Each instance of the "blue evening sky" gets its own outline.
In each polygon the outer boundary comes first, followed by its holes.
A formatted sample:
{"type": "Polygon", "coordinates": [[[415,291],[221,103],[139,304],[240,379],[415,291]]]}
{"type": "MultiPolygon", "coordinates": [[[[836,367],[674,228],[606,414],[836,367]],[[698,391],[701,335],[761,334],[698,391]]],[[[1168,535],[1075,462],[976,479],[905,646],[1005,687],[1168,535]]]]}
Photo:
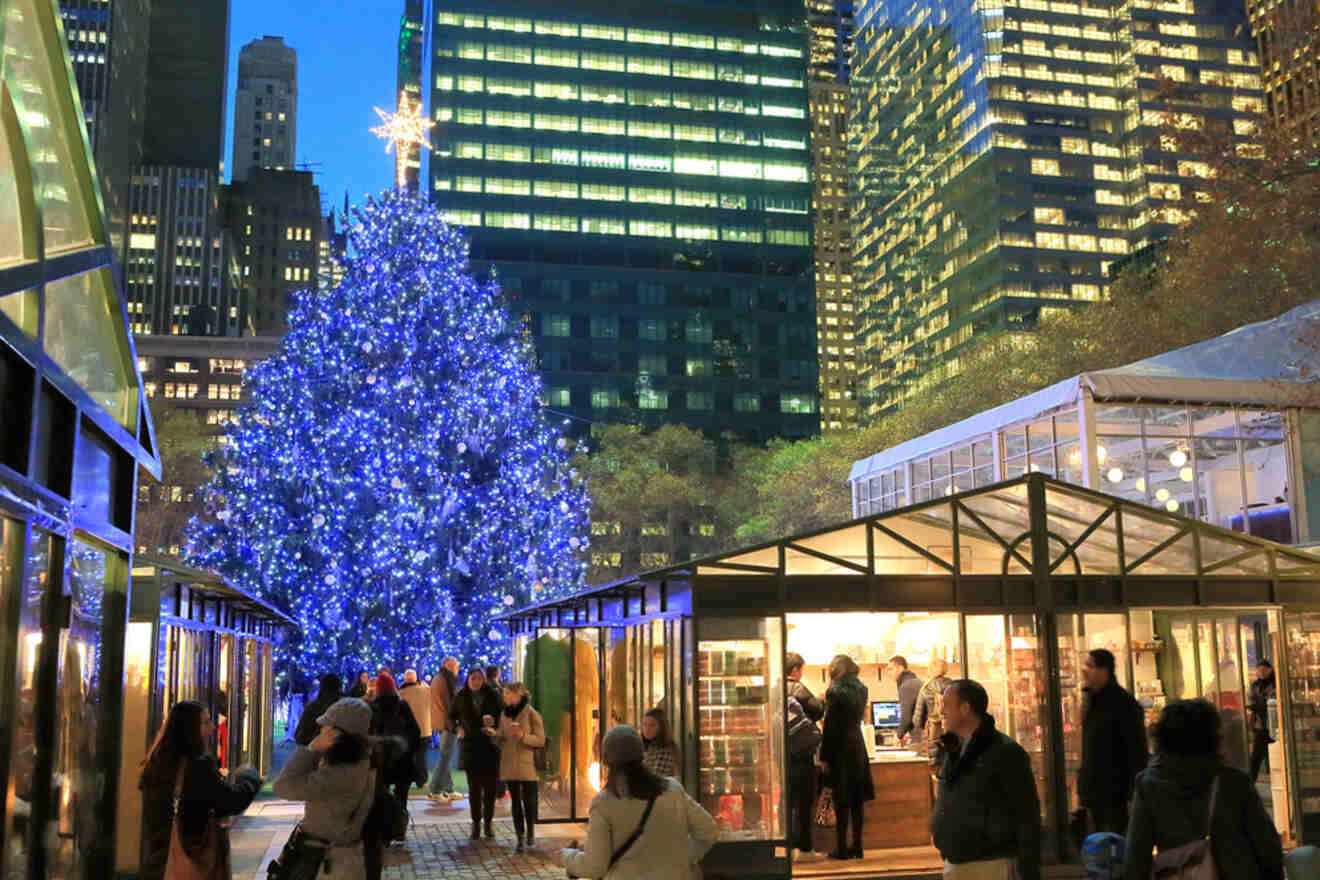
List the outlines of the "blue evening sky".
{"type": "Polygon", "coordinates": [[[346,186],[354,204],[392,184],[393,172],[392,157],[385,155],[383,143],[367,131],[379,121],[372,107],[391,108],[395,102],[397,30],[404,6],[404,0],[231,0],[229,83],[226,111],[226,169],[232,164],[232,135],[238,52],[243,45],[264,35],[281,36],[298,54],[297,162],[322,163],[314,168],[323,203],[341,209],[346,186]]]}

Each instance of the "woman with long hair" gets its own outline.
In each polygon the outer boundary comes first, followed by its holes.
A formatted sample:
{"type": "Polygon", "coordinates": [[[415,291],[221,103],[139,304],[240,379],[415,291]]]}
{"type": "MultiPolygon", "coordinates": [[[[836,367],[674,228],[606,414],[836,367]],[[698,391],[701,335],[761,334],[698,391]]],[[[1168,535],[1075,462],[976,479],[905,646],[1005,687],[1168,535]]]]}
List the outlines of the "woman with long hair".
{"type": "Polygon", "coordinates": [[[537,815],[538,784],[539,776],[535,766],[535,751],[547,744],[542,717],[530,704],[530,694],[520,681],[501,685],[503,705],[495,738],[500,751],[499,779],[507,785],[510,793],[513,821],[517,838],[516,851],[521,852],[523,847],[534,845],[534,828],[537,815]]]}
{"type": "Polygon", "coordinates": [[[500,753],[495,741],[496,721],[502,710],[498,695],[488,687],[484,670],[480,667],[472,667],[468,673],[464,686],[456,695],[451,705],[451,717],[458,726],[460,739],[460,759],[467,776],[472,824],[471,839],[478,839],[483,831],[487,839],[493,839],[494,833],[492,824],[499,779],[500,753]]]}
{"type": "Polygon", "coordinates": [[[645,748],[644,762],[648,769],[662,777],[676,777],[678,773],[678,753],[677,746],[672,737],[664,710],[657,707],[647,711],[643,717],[640,731],[645,748]]]}
{"type": "Polygon", "coordinates": [[[146,876],[162,876],[168,869],[170,859],[188,858],[211,877],[229,878],[229,845],[227,828],[219,828],[212,839],[208,823],[242,813],[262,786],[261,776],[249,765],[239,768],[226,779],[220,775],[218,764],[208,747],[216,731],[209,711],[200,701],[177,702],[170,710],[142,764],[139,785],[143,793],[143,819],[147,845],[142,870],[146,876]],[[177,833],[179,846],[173,846],[172,836],[177,833]]]}
{"type": "Polygon", "coordinates": [[[273,785],[274,794],[284,799],[305,802],[304,816],[286,854],[301,840],[301,845],[314,853],[321,866],[317,876],[361,880],[367,876],[363,842],[363,831],[375,795],[375,773],[371,765],[371,746],[368,739],[372,718],[372,708],[359,698],[341,698],[317,718],[318,732],[309,745],[298,747],[290,757],[273,785]]]}
{"type": "Polygon", "coordinates": [[[820,753],[824,785],[830,787],[837,818],[836,829],[836,849],[829,854],[833,859],[860,859],[863,855],[862,843],[863,803],[875,799],[874,784],[870,775],[869,754],[860,728],[868,705],[868,690],[859,678],[857,665],[848,655],[840,654],[833,659],[829,668],[831,683],[826,694],[826,705],[820,753]],[[852,829],[852,844],[847,843],[850,825],[852,829]]]}
{"type": "Polygon", "coordinates": [[[645,766],[645,747],[639,732],[627,724],[613,727],[602,740],[602,758],[607,774],[603,790],[592,799],[586,849],[565,848],[557,856],[572,877],[617,879],[662,877],[668,880],[686,880],[694,875],[694,867],[718,838],[718,826],[712,817],[685,792],[678,780],[659,776],[645,766]]]}

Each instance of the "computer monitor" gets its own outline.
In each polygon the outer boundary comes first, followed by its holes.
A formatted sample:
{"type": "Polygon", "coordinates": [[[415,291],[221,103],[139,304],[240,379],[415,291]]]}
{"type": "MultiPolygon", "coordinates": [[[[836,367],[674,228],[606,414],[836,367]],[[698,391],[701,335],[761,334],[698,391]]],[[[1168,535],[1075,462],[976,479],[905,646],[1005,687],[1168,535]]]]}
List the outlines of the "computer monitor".
{"type": "Polygon", "coordinates": [[[893,730],[899,728],[901,717],[901,709],[899,701],[874,701],[870,703],[871,709],[872,726],[878,730],[893,730]]]}

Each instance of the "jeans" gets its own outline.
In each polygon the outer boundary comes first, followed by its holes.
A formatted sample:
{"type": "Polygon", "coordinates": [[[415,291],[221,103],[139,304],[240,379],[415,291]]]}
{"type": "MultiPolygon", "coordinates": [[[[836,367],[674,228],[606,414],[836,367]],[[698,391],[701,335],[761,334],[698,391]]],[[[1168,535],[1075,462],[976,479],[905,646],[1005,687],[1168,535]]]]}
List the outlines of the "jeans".
{"type": "Polygon", "coordinates": [[[487,776],[477,775],[469,772],[468,776],[471,819],[474,824],[483,821],[488,824],[492,821],[498,783],[498,778],[494,775],[487,776]]]}
{"type": "Polygon", "coordinates": [[[451,731],[439,731],[438,759],[429,784],[429,792],[432,794],[453,793],[452,769],[457,753],[458,739],[451,731]]]}
{"type": "Polygon", "coordinates": [[[538,781],[507,780],[507,785],[511,800],[512,816],[516,834],[521,837],[525,832],[528,837],[532,837],[537,816],[538,800],[538,781]]]}

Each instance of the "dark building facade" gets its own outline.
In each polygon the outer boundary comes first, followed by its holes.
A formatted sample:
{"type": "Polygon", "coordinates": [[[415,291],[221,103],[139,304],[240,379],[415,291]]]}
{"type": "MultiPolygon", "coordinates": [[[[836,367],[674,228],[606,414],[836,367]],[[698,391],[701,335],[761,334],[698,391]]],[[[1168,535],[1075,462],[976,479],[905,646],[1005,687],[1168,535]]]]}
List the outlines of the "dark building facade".
{"type": "Polygon", "coordinates": [[[1195,198],[1208,168],[1200,157],[1163,150],[1159,135],[1167,113],[1246,137],[1263,107],[1258,69],[1241,8],[1223,0],[1141,0],[1125,6],[1102,0],[1012,0],[988,13],[960,3],[866,0],[859,5],[849,124],[852,199],[853,269],[859,300],[860,381],[864,418],[873,418],[961,373],[960,357],[970,342],[985,333],[1029,331],[1044,312],[1081,305],[1104,297],[1111,263],[1162,238],[1183,217],[1182,201],[1195,198]],[[1161,92],[1167,80],[1181,86],[1169,104],[1161,92]]]}
{"type": "Polygon", "coordinates": [[[128,222],[127,209],[129,179],[134,166],[141,158],[148,43],[149,0],[61,0],[60,6],[69,56],[83,106],[84,117],[99,177],[110,241],[116,252],[121,252],[128,222]]]}
{"type": "MultiPolygon", "coordinates": [[[[423,0],[405,0],[405,10],[400,23],[398,48],[396,112],[405,112],[423,105],[422,84],[424,67],[426,4],[423,0]]],[[[418,193],[421,164],[421,148],[414,144],[395,144],[396,183],[414,193],[418,193]]]]}
{"type": "Polygon", "coordinates": [[[229,17],[229,0],[151,0],[144,139],[144,164],[197,167],[218,171],[221,164],[226,112],[229,17]]]}
{"type": "Polygon", "coordinates": [[[225,221],[232,234],[252,326],[258,334],[281,334],[285,332],[292,291],[317,288],[324,218],[321,213],[319,188],[314,184],[313,172],[254,168],[248,171],[246,180],[233,182],[225,191],[225,221]]]}
{"type": "Polygon", "coordinates": [[[801,5],[787,2],[678,4],[661,8],[641,3],[516,3],[491,1],[448,4],[431,17],[431,116],[437,123],[428,179],[432,198],[471,235],[473,270],[496,276],[535,340],[549,407],[571,416],[579,428],[591,422],[683,423],[713,432],[731,430],[750,440],[817,433],[816,306],[812,274],[805,23],[801,5]]]}

